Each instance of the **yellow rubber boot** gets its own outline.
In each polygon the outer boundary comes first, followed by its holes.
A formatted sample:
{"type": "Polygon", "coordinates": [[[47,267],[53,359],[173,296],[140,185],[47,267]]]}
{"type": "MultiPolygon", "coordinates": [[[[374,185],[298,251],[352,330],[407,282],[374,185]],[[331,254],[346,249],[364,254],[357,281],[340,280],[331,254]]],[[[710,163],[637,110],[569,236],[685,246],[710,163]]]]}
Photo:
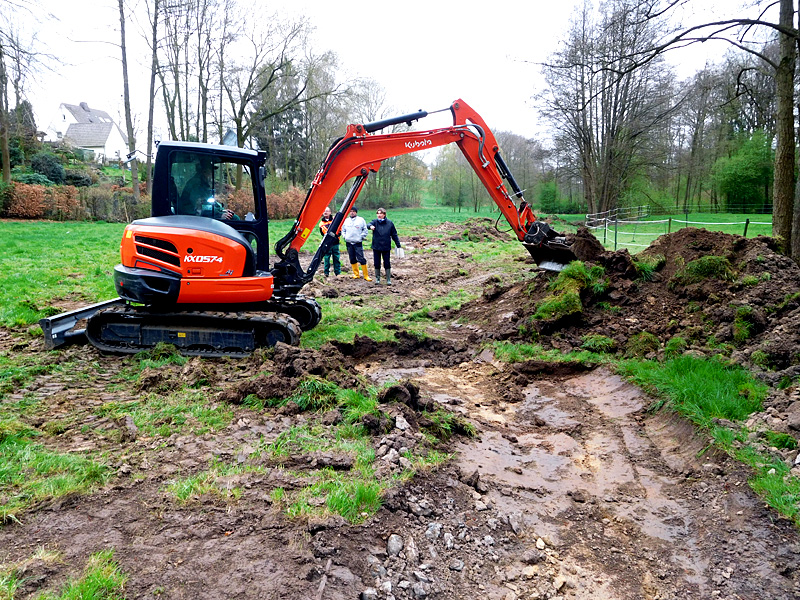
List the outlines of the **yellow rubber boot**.
{"type": "Polygon", "coordinates": [[[372,281],[368,273],[368,268],[366,264],[360,266],[363,274],[363,277],[365,281],[372,281]]]}
{"type": "Polygon", "coordinates": [[[353,272],[353,273],[350,278],[357,279],[361,277],[361,276],[358,270],[358,265],[359,264],[355,263],[351,265],[353,272]]]}

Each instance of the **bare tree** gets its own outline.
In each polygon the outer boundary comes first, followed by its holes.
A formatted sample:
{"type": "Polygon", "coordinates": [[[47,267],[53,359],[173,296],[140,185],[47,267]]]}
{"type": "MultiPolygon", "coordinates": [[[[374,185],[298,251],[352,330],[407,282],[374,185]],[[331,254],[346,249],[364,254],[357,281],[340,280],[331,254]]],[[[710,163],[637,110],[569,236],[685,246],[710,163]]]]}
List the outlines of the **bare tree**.
{"type": "MultiPolygon", "coordinates": [[[[664,37],[633,57],[632,68],[636,68],[671,50],[699,42],[722,40],[734,47],[758,57],[771,68],[776,84],[776,143],[773,192],[773,235],[781,241],[785,252],[800,262],[800,231],[794,231],[800,227],[800,188],[795,195],[795,135],[793,123],[794,100],[793,95],[793,83],[796,67],[796,48],[800,41],[800,33],[795,23],[795,0],[757,1],[748,7],[757,10],[757,16],[727,18],[696,24],[664,37]],[[778,35],[780,49],[778,58],[773,58],[763,51],[768,34],[778,35]],[[778,22],[770,21],[766,16],[770,8],[779,6],[778,22]]],[[[652,10],[654,14],[663,15],[684,3],[680,0],[665,0],[660,7],[658,0],[652,0],[657,9],[652,10]]]]}
{"type": "Polygon", "coordinates": [[[130,166],[132,178],[132,184],[134,201],[139,201],[138,162],[136,156],[136,145],[132,118],[128,76],[125,25],[126,20],[123,0],[118,0],[120,17],[121,37],[121,51],[123,78],[124,98],[124,105],[128,142],[130,166]]]}
{"type": "Polygon", "coordinates": [[[148,3],[147,8],[151,23],[151,36],[150,40],[151,56],[151,66],[149,90],[149,98],[147,132],[146,163],[146,192],[149,197],[152,193],[152,169],[153,147],[154,112],[155,102],[155,86],[158,69],[158,20],[161,7],[160,0],[153,0],[152,12],[148,3]]]}
{"type": "Polygon", "coordinates": [[[6,65],[6,55],[4,39],[0,36],[0,163],[2,167],[2,178],[5,183],[10,183],[11,179],[11,172],[9,146],[9,127],[8,116],[9,112],[8,93],[8,77],[6,65]]]}
{"type": "Polygon", "coordinates": [[[579,160],[585,198],[590,212],[603,212],[615,206],[644,155],[643,151],[648,143],[648,133],[660,125],[672,109],[671,74],[664,64],[654,60],[639,68],[632,68],[633,58],[649,45],[656,33],[657,23],[645,17],[649,6],[633,0],[612,0],[601,5],[599,20],[595,22],[591,3],[587,1],[571,28],[564,49],[556,53],[544,70],[549,89],[545,101],[545,113],[555,125],[558,134],[579,160]]]}

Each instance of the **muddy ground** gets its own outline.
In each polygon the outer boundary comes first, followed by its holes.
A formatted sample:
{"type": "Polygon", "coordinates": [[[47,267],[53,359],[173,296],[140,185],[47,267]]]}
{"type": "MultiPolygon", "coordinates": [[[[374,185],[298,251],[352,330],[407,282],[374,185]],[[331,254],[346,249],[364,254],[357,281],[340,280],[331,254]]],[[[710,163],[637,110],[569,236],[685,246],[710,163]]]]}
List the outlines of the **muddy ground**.
{"type": "MultiPolygon", "coordinates": [[[[59,352],[53,360],[75,361],[75,370],[40,377],[10,395],[11,401],[33,395],[47,407],[28,424],[50,433],[43,442],[60,451],[103,455],[118,473],[107,486],[90,495],[64,498],[37,508],[0,528],[0,564],[22,566],[23,584],[15,597],[28,599],[77,575],[91,553],[110,548],[128,576],[127,598],[343,598],[640,599],[787,599],[800,597],[800,539],[796,528],[761,501],[747,485],[749,470],[723,455],[707,450],[708,439],[672,413],[647,411],[653,400],[605,368],[582,364],[500,363],[485,344],[493,340],[531,341],[563,351],[581,348],[588,333],[607,336],[623,354],[631,338],[645,330],[661,342],[649,355],[658,359],[671,337],[686,338],[688,352],[709,356],[719,354],[750,369],[773,387],[764,412],[751,418],[749,426],[800,435],[800,396],[795,387],[800,339],[800,268],[776,253],[771,239],[746,239],[689,228],[658,239],[645,254],[663,256],[663,266],[643,282],[626,252],[599,253],[586,233],[578,233],[582,254],[607,268],[609,286],[600,297],[585,297],[583,313],[557,323],[530,323],[534,302],[548,295],[551,274],[539,271],[519,247],[487,264],[442,243],[450,236],[490,244],[497,236],[480,221],[466,227],[442,224],[439,237],[405,239],[407,259],[395,261],[391,289],[343,276],[313,283],[307,292],[352,305],[379,304],[388,316],[412,312],[455,289],[481,293],[466,305],[436,310],[426,322],[430,339],[421,339],[398,328],[395,342],[333,341],[319,350],[284,347],[246,359],[196,359],[130,380],[122,375],[127,362],[82,346],[59,352]],[[203,496],[183,505],[164,491],[169,480],[208,469],[212,460],[264,464],[255,448],[296,424],[337,417],[283,409],[255,410],[240,404],[247,395],[286,396],[306,372],[329,378],[344,387],[399,382],[382,395],[386,423],[372,423],[378,468],[396,471],[402,451],[424,445],[422,409],[440,406],[463,415],[478,431],[475,439],[459,434],[442,446],[453,460],[387,492],[378,514],[355,526],[336,516],[288,519],[274,504],[271,490],[296,486],[296,472],[325,466],[346,469],[353,465],[346,456],[300,456],[283,465],[233,477],[229,485],[243,491],[239,497],[203,496]],[[95,409],[145,393],[166,393],[179,382],[190,382],[206,395],[210,406],[229,406],[236,415],[222,432],[148,437],[130,423],[104,420],[95,409]],[[706,254],[726,257],[731,272],[694,283],[676,276],[687,263],[706,254]],[[41,547],[62,553],[57,562],[34,558],[41,547]],[[46,425],[69,415],[69,423],[55,434],[46,425]],[[749,336],[736,335],[746,319],[749,336]]],[[[42,353],[41,343],[18,331],[0,330],[0,349],[17,353],[42,353]]],[[[797,451],[783,450],[782,458],[794,465],[797,451]]]]}

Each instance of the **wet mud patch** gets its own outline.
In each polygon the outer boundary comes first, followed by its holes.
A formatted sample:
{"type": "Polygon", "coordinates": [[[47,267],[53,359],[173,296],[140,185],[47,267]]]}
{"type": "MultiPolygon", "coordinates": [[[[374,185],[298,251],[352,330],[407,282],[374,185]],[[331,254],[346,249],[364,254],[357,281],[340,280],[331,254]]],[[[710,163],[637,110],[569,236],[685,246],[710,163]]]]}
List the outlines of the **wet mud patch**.
{"type": "MultiPolygon", "coordinates": [[[[551,583],[565,586],[562,593],[571,598],[596,598],[600,591],[608,598],[708,598],[715,592],[725,597],[758,597],[758,586],[768,586],[768,597],[789,599],[799,590],[796,576],[786,571],[782,547],[788,545],[800,551],[797,534],[785,519],[770,523],[763,505],[747,486],[747,475],[723,455],[697,453],[709,444],[691,425],[674,415],[646,413],[652,399],[603,368],[529,380],[523,391],[523,402],[510,404],[487,387],[473,388],[476,371],[491,377],[490,364],[476,369],[425,369],[413,379],[423,393],[471,414],[479,428],[479,440],[456,442],[457,465],[462,473],[473,473],[480,483],[480,502],[491,506],[513,523],[518,536],[530,549],[539,546],[558,554],[557,568],[551,574],[551,583]],[[727,571],[735,547],[742,553],[742,563],[727,571]],[[484,418],[487,405],[492,407],[493,418],[484,418]],[[747,541],[751,533],[759,536],[759,541],[747,541]]],[[[527,580],[523,578],[518,589],[528,593],[527,580]]]]}

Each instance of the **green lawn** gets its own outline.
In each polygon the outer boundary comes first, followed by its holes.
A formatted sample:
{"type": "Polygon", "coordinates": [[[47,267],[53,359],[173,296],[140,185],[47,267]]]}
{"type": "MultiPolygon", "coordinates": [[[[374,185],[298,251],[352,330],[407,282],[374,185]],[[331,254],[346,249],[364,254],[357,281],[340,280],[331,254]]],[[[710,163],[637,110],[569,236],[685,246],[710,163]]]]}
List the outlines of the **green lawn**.
{"type": "Polygon", "coordinates": [[[11,326],[34,323],[40,318],[53,313],[50,306],[59,299],[90,303],[116,297],[112,277],[113,266],[119,262],[119,245],[125,224],[77,222],[38,222],[0,221],[0,271],[2,278],[0,289],[0,325],[11,326]]]}
{"type": "MultiPolygon", "coordinates": [[[[7,326],[27,325],[56,312],[52,307],[62,300],[87,304],[115,297],[112,276],[113,266],[119,262],[119,243],[125,225],[118,223],[11,221],[0,221],[0,270],[2,281],[0,288],[0,325],[7,326]]],[[[501,217],[497,227],[502,231],[509,231],[509,226],[494,207],[486,206],[476,213],[468,209],[454,211],[452,207],[432,205],[423,208],[406,208],[390,209],[388,216],[394,221],[401,237],[420,235],[435,235],[444,238],[454,235],[452,230],[436,228],[446,222],[461,224],[472,218],[488,218],[494,221],[501,217]]],[[[617,231],[616,242],[618,248],[627,247],[633,253],[640,251],[658,236],[685,226],[685,215],[675,215],[671,224],[663,222],[629,224],[617,231]]],[[[745,219],[765,223],[771,220],[769,215],[715,214],[688,214],[689,222],[715,223],[695,226],[742,235],[745,219]]],[[[451,242],[458,249],[481,257],[488,249],[487,260],[491,260],[491,253],[505,252],[502,242],[462,242],[451,242]]],[[[574,225],[583,222],[584,215],[558,215],[555,229],[574,231],[574,225]]],[[[292,220],[272,221],[270,228],[272,241],[278,239],[292,228],[292,220]]],[[[611,250],[615,244],[614,229],[596,231],[595,235],[611,250]]],[[[748,237],[771,234],[771,226],[749,224],[748,237]]],[[[364,208],[361,213],[368,221],[372,218],[373,210],[364,208]]],[[[317,247],[310,242],[303,250],[313,252],[317,247]]],[[[658,217],[658,222],[670,217],[658,217]]]]}

